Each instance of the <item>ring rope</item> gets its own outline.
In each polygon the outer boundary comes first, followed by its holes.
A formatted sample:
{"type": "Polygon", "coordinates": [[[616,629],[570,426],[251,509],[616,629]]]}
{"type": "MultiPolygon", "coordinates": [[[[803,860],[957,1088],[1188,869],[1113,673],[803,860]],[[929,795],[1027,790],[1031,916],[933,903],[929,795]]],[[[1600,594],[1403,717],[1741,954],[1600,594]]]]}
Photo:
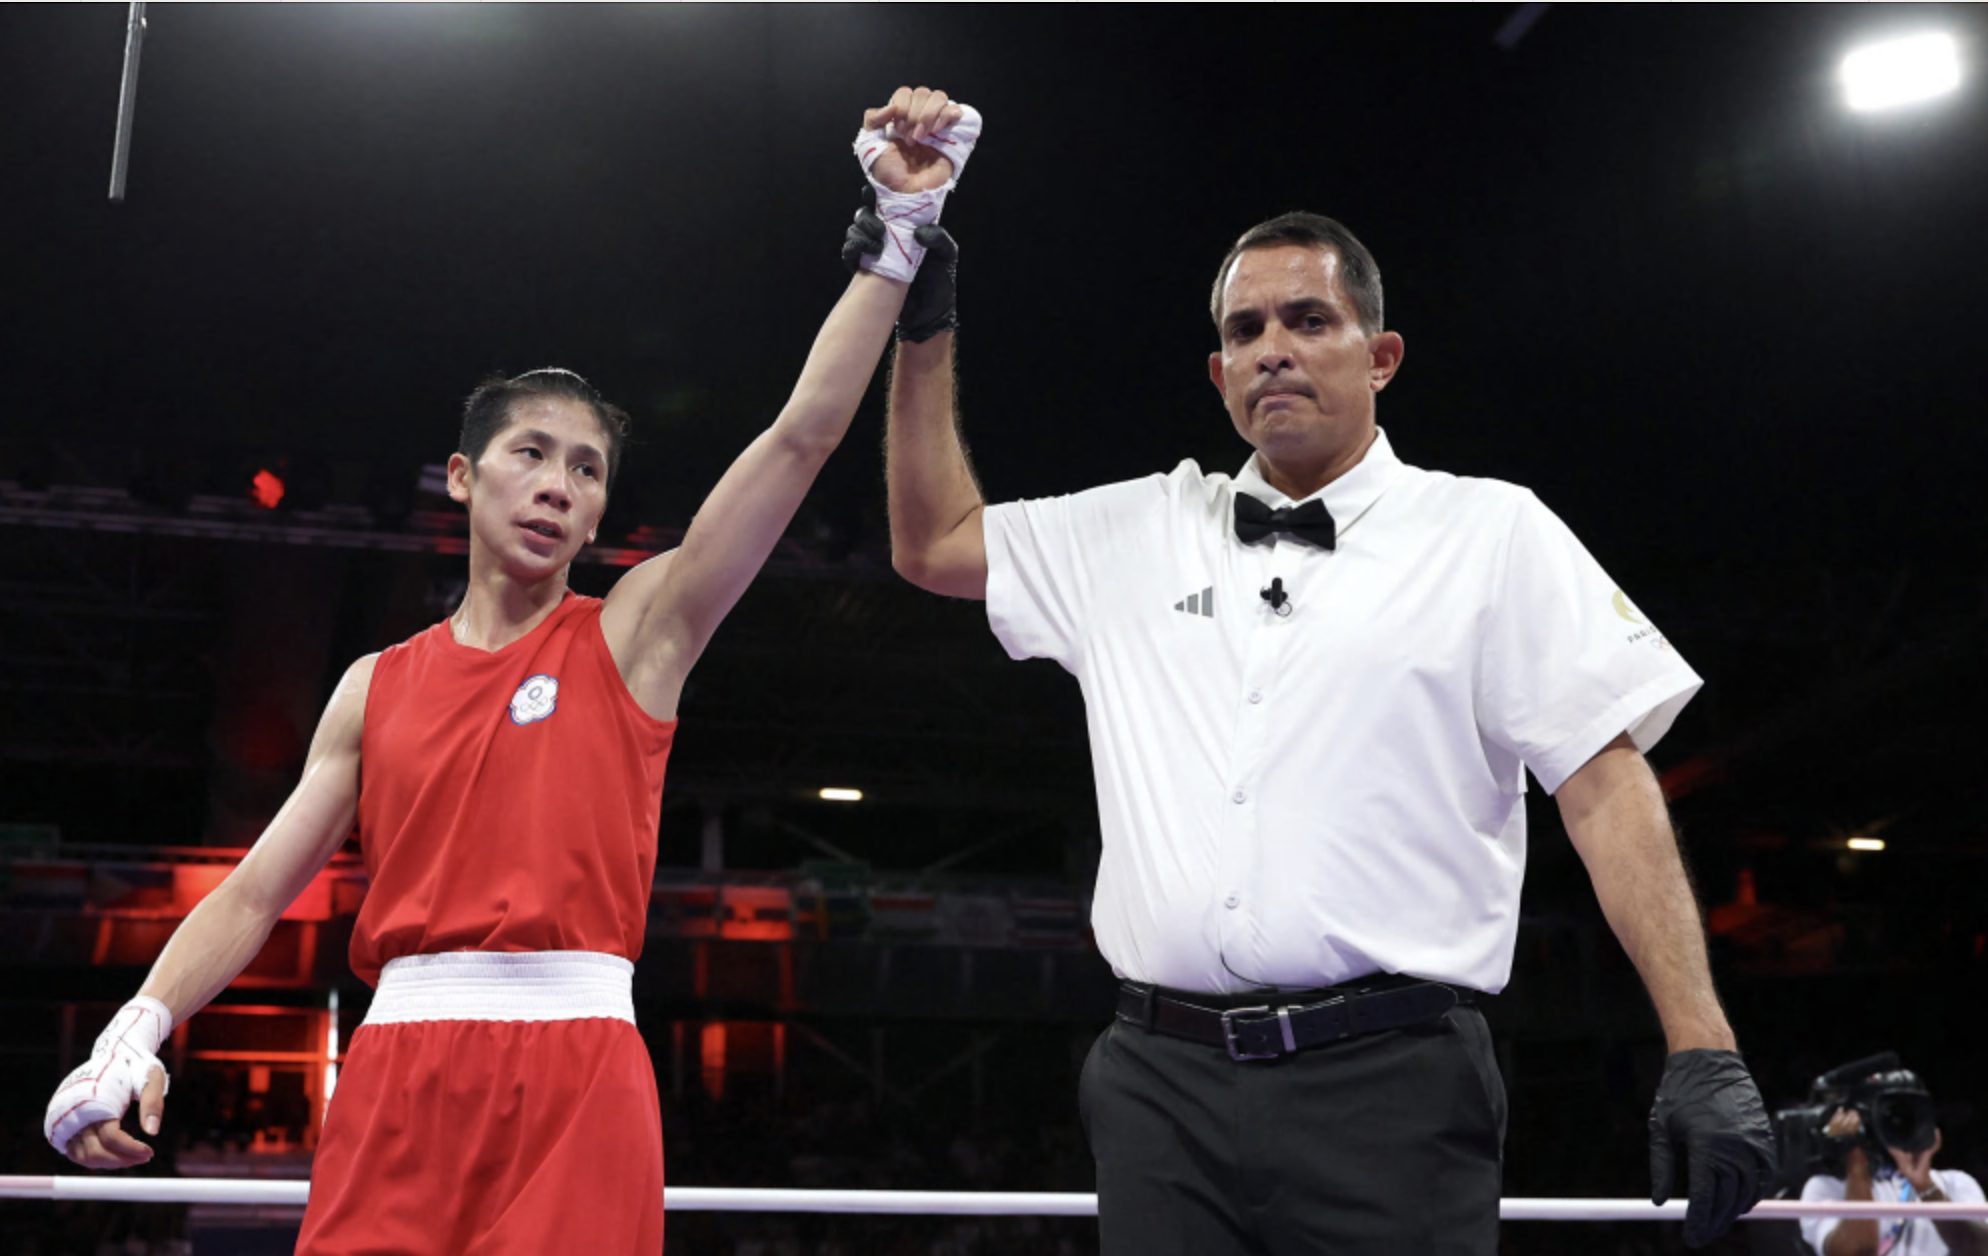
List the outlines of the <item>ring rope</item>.
{"type": "MultiPolygon", "coordinates": [[[[666,1210],[685,1212],[746,1212],[938,1215],[1096,1216],[1097,1196],[1085,1193],[786,1189],[671,1187],[665,1193],[666,1210]]],[[[0,1198],[188,1204],[303,1206],[310,1183],[300,1180],[197,1178],[120,1178],[76,1175],[44,1176],[0,1175],[0,1198]]],[[[1499,1203],[1502,1221],[1682,1221],[1687,1203],[1678,1199],[1660,1207],[1640,1199],[1573,1199],[1511,1198],[1499,1203]]],[[[1988,1204],[1774,1201],[1763,1201],[1745,1219],[1851,1218],[1915,1218],[1988,1221],[1988,1204]]]]}

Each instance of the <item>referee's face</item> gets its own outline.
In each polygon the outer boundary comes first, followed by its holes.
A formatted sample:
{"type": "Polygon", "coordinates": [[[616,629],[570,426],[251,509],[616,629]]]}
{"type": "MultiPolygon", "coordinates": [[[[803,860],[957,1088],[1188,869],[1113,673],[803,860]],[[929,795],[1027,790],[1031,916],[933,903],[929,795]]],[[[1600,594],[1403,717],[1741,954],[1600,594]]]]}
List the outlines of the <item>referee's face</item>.
{"type": "Polygon", "coordinates": [[[1240,435],[1263,455],[1273,485],[1295,497],[1306,496],[1358,462],[1374,436],[1375,397],[1397,370],[1403,355],[1403,339],[1391,331],[1367,336],[1339,280],[1340,258],[1331,248],[1285,245],[1246,251],[1236,259],[1224,284],[1220,350],[1209,357],[1210,374],[1240,435]]]}

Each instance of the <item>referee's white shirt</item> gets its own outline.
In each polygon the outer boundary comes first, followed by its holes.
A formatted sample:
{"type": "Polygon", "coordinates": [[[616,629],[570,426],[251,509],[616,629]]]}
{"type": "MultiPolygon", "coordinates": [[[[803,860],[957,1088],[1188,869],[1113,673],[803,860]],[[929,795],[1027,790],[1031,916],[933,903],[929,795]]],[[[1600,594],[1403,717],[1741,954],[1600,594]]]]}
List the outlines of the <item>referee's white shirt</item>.
{"type": "Polygon", "coordinates": [[[1119,976],[1202,993],[1332,984],[1380,971],[1499,991],[1510,977],[1525,856],[1524,766],[1550,791],[1625,730],[1647,752],[1703,683],[1557,518],[1526,489],[1405,466],[1382,432],[1356,467],[1317,493],[1340,531],[1331,552],[1285,536],[1246,546],[1233,534],[1233,494],[1245,491],[1274,507],[1292,504],[1248,464],[1234,480],[1184,461],[1172,472],[1065,496],[988,507],[984,519],[989,623],[1011,656],[1053,658],[1079,679],[1086,700],[1103,838],[1093,917],[1098,945],[1119,976]],[[1281,577],[1291,613],[1280,617],[1258,593],[1281,577]]]}

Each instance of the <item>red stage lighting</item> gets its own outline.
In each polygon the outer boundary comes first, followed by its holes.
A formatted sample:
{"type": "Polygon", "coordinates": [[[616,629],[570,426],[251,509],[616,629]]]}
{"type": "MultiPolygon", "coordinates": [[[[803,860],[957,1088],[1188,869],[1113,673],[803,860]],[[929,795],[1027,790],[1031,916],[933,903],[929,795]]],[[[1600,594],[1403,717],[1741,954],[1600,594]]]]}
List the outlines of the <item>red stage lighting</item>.
{"type": "Polygon", "coordinates": [[[258,504],[264,508],[273,510],[278,506],[285,494],[286,488],[283,480],[267,469],[259,469],[253,478],[249,496],[258,504]]]}

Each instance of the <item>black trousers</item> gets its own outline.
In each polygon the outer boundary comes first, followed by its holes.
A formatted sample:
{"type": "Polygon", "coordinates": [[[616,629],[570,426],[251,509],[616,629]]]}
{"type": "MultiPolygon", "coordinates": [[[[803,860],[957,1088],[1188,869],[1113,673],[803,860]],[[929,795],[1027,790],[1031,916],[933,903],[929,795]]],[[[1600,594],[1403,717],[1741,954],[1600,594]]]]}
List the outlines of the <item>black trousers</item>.
{"type": "Polygon", "coordinates": [[[1428,1024],[1348,1040],[1272,1061],[1234,1062],[1225,1051],[1116,1023],[1099,1037],[1085,1063],[1079,1086],[1080,1113],[1097,1163],[1102,1256],[1495,1256],[1506,1098],[1483,1016],[1465,1005],[1428,1024]]]}

